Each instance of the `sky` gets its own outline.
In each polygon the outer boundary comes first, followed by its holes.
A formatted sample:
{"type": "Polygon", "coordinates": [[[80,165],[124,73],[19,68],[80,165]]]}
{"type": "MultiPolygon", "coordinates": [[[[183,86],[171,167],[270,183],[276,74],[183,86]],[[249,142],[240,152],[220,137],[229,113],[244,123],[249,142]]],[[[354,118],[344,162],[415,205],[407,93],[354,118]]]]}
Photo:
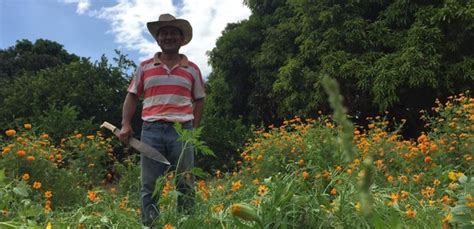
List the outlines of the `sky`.
{"type": "Polygon", "coordinates": [[[170,13],[176,17],[188,20],[193,28],[193,40],[179,50],[200,67],[205,78],[212,70],[208,63],[206,52],[212,50],[218,37],[220,37],[227,24],[241,21],[247,19],[250,15],[250,10],[242,4],[243,0],[0,0],[0,49],[5,49],[15,45],[17,40],[27,39],[33,42],[39,39],[48,39],[62,44],[67,51],[82,57],[89,57],[94,61],[98,60],[103,54],[110,60],[116,56],[114,48],[126,55],[137,64],[141,61],[150,57],[160,49],[145,26],[147,22],[158,20],[159,14],[170,13]]]}

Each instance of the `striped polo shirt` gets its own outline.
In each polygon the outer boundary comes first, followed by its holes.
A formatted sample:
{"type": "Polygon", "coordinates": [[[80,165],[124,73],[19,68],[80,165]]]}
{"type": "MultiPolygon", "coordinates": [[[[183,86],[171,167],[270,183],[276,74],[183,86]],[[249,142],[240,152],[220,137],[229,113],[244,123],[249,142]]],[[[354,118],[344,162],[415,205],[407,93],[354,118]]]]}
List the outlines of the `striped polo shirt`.
{"type": "Polygon", "coordinates": [[[204,82],[202,78],[201,73],[197,65],[187,59],[185,55],[180,54],[181,60],[177,65],[171,68],[160,62],[161,52],[158,52],[151,58],[142,62],[137,69],[133,78],[128,88],[128,92],[144,97],[143,103],[142,118],[144,121],[151,122],[157,121],[184,122],[194,119],[193,112],[193,100],[205,98],[204,82]]]}

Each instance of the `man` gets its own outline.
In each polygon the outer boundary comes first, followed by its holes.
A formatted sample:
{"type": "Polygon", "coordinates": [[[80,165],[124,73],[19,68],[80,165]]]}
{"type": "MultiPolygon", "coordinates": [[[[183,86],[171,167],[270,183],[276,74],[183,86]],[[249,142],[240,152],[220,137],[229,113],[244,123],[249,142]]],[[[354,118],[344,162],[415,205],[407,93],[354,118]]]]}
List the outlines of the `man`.
{"type": "MultiPolygon", "coordinates": [[[[159,150],[171,163],[171,168],[175,169],[180,159],[179,166],[176,172],[179,176],[177,180],[177,190],[183,194],[178,197],[178,210],[190,211],[194,203],[194,177],[190,172],[194,164],[194,156],[192,148],[182,149],[182,143],[177,140],[179,136],[173,126],[175,122],[181,123],[183,129],[191,129],[199,126],[203,108],[203,100],[205,96],[204,83],[199,68],[184,55],[179,53],[180,47],[189,43],[192,37],[192,27],[188,21],[176,18],[169,14],[162,14],[157,21],[147,23],[147,28],[161,49],[161,52],[157,52],[154,57],[142,62],[138,68],[131,82],[123,105],[122,124],[120,135],[120,140],[126,143],[132,133],[131,121],[136,109],[136,106],[140,96],[144,97],[143,103],[142,118],[143,122],[141,140],[159,150]]],[[[168,166],[141,155],[141,189],[140,193],[141,209],[141,220],[144,226],[151,226],[159,213],[159,209],[156,205],[159,195],[155,198],[152,197],[156,179],[164,174],[168,168],[168,166]]]]}

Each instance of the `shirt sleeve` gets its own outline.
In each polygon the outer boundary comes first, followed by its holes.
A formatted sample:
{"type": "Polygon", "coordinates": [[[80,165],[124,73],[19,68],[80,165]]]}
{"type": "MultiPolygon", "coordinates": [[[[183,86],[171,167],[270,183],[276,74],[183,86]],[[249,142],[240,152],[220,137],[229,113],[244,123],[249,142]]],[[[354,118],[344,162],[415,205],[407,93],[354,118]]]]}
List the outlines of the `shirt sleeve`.
{"type": "Polygon", "coordinates": [[[136,70],[133,77],[127,90],[130,94],[131,93],[135,94],[139,96],[142,95],[143,91],[143,74],[142,65],[140,65],[136,70]]]}
{"type": "Polygon", "coordinates": [[[201,99],[205,97],[205,86],[204,81],[202,77],[200,69],[199,70],[198,66],[194,65],[193,67],[195,71],[195,74],[193,74],[194,80],[194,82],[192,90],[193,96],[193,100],[196,100],[201,99]]]}

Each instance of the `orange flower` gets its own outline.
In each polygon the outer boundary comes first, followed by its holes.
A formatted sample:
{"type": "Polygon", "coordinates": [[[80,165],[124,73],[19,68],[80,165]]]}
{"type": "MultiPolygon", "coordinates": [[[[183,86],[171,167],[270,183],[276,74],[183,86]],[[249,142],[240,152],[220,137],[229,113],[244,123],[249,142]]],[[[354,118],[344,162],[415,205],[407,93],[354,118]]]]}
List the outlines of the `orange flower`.
{"type": "Polygon", "coordinates": [[[28,156],[27,159],[29,161],[34,161],[35,159],[35,157],[33,156],[28,156]]]}
{"type": "Polygon", "coordinates": [[[406,216],[409,218],[414,218],[416,215],[416,211],[413,211],[411,208],[406,211],[406,216]]]}
{"type": "Polygon", "coordinates": [[[336,195],[337,193],[337,189],[335,188],[333,188],[330,192],[331,195],[336,195]]]}
{"type": "Polygon", "coordinates": [[[25,125],[24,123],[24,128],[27,129],[31,129],[32,127],[32,125],[28,123],[26,123],[25,125]]]}
{"type": "Polygon", "coordinates": [[[305,180],[309,179],[310,175],[308,172],[304,171],[303,171],[302,175],[305,180]]]}
{"type": "Polygon", "coordinates": [[[30,175],[28,173],[24,173],[22,176],[22,178],[24,181],[28,181],[30,179],[30,175]]]}
{"type": "Polygon", "coordinates": [[[252,201],[252,204],[256,205],[260,205],[260,200],[261,199],[257,198],[256,199],[252,201]]]}
{"type": "Polygon", "coordinates": [[[418,137],[417,141],[421,143],[423,142],[427,142],[428,140],[428,138],[424,133],[418,137]]]}
{"type": "Polygon", "coordinates": [[[34,190],[35,189],[40,189],[42,185],[40,181],[35,181],[32,186],[34,190]]]}
{"type": "Polygon", "coordinates": [[[391,193],[390,198],[390,202],[393,204],[398,202],[399,197],[398,193],[391,193]]]}
{"type": "Polygon", "coordinates": [[[3,148],[2,155],[4,155],[8,154],[11,150],[12,149],[8,147],[4,147],[6,148],[3,148]]]}
{"type": "Polygon", "coordinates": [[[466,154],[465,156],[464,154],[464,159],[467,161],[471,161],[472,159],[472,155],[466,154]]]}
{"type": "Polygon", "coordinates": [[[171,224],[168,224],[164,225],[163,229],[173,229],[173,226],[171,224]]]}
{"type": "Polygon", "coordinates": [[[390,175],[387,177],[387,181],[392,184],[394,180],[394,177],[390,175]]]}
{"type": "Polygon", "coordinates": [[[232,182],[232,191],[234,191],[234,192],[238,190],[242,187],[241,181],[239,180],[235,182],[232,182]]]}
{"type": "Polygon", "coordinates": [[[88,199],[92,202],[96,201],[97,197],[97,193],[94,191],[88,191],[88,199]]]}
{"type": "Polygon", "coordinates": [[[52,191],[46,191],[44,194],[46,199],[50,200],[52,197],[53,196],[52,191]]]}
{"type": "Polygon", "coordinates": [[[262,160],[263,159],[263,155],[258,155],[257,158],[257,160],[262,160]]]}
{"type": "Polygon", "coordinates": [[[14,136],[16,133],[17,132],[13,129],[9,129],[5,131],[5,134],[10,137],[10,136],[14,136]]]}
{"type": "Polygon", "coordinates": [[[331,174],[326,170],[324,170],[322,174],[322,175],[325,179],[330,180],[331,178],[331,174]]]}
{"type": "Polygon", "coordinates": [[[18,156],[23,157],[27,154],[26,153],[24,150],[18,150],[16,153],[18,156]]]}
{"type": "Polygon", "coordinates": [[[432,160],[433,159],[429,156],[427,156],[426,158],[425,156],[424,162],[426,163],[430,163],[432,160]]]}
{"type": "Polygon", "coordinates": [[[300,166],[303,166],[304,164],[304,159],[300,159],[298,162],[299,167],[300,166]]]}

